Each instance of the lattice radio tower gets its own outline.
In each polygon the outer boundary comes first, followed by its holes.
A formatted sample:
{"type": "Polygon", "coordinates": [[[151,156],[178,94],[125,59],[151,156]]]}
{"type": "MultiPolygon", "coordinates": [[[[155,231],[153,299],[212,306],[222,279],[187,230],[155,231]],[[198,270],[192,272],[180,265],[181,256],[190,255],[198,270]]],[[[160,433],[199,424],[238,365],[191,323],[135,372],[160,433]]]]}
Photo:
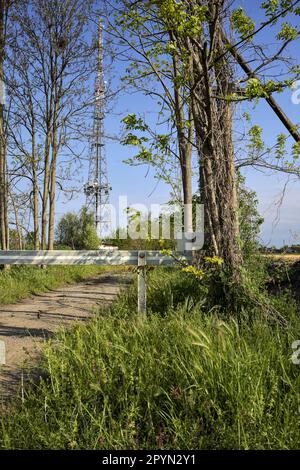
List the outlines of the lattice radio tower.
{"type": "Polygon", "coordinates": [[[108,177],[107,162],[104,145],[104,125],[105,105],[106,85],[104,79],[104,73],[103,58],[104,54],[103,43],[103,24],[101,20],[99,24],[98,49],[98,57],[97,74],[95,90],[95,101],[94,110],[93,129],[91,141],[89,161],[89,172],[88,181],[84,187],[84,192],[86,196],[86,206],[93,211],[95,227],[99,238],[101,240],[110,227],[110,223],[109,200],[111,188],[109,184],[108,177]]]}

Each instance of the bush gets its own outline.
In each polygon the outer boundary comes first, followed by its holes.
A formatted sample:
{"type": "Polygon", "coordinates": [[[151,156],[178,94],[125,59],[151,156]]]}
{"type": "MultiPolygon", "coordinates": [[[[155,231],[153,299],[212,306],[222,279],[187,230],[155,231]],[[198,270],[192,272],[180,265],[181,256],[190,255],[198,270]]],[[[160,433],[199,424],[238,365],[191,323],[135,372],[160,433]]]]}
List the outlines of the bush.
{"type": "Polygon", "coordinates": [[[95,229],[94,226],[90,225],[86,225],[82,231],[81,237],[78,244],[78,249],[89,250],[95,250],[99,249],[100,241],[98,237],[95,229]]]}
{"type": "Polygon", "coordinates": [[[64,215],[59,222],[56,231],[56,244],[60,246],[67,246],[77,250],[87,249],[94,250],[99,249],[100,241],[97,235],[92,214],[88,213],[87,208],[84,207],[79,214],[71,213],[71,212],[64,215]]]}

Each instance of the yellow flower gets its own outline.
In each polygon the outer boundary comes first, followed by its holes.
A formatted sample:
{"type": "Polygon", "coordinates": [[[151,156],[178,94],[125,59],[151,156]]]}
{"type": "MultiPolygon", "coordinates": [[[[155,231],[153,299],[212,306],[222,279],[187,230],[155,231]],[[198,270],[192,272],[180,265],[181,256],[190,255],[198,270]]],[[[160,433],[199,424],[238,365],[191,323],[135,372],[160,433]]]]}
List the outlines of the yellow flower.
{"type": "Polygon", "coordinates": [[[215,264],[219,265],[219,266],[223,264],[223,259],[219,257],[215,256],[213,257],[206,257],[204,258],[207,263],[215,264]]]}
{"type": "Polygon", "coordinates": [[[193,266],[188,266],[184,268],[183,267],[182,272],[193,274],[197,279],[203,279],[205,272],[196,268],[193,266]]]}

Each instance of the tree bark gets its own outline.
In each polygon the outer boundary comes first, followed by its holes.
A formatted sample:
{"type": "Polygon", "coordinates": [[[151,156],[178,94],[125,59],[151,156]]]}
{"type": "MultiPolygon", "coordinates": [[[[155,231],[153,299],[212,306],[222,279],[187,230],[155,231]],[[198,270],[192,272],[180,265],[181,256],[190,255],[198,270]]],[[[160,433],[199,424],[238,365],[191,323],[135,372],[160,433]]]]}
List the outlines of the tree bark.
{"type": "Polygon", "coordinates": [[[32,170],[33,200],[33,210],[34,232],[34,249],[38,251],[40,246],[39,233],[39,192],[37,176],[37,156],[36,152],[35,131],[34,125],[33,123],[32,146],[32,170]]]}
{"type": "MultiPolygon", "coordinates": [[[[62,81],[61,77],[58,84],[56,79],[54,87],[55,88],[54,103],[53,119],[52,124],[52,155],[50,177],[49,200],[49,219],[48,242],[48,249],[53,251],[54,247],[54,239],[55,217],[55,208],[56,186],[56,181],[57,163],[58,153],[60,145],[60,139],[58,139],[58,111],[59,107],[60,97],[62,86],[62,81]]],[[[57,56],[55,59],[55,64],[54,68],[56,77],[58,74],[57,69],[57,56]]]]}
{"type": "MultiPolygon", "coordinates": [[[[191,72],[194,78],[192,89],[193,110],[200,164],[200,175],[202,201],[204,205],[206,225],[209,239],[210,253],[223,259],[224,265],[231,274],[233,280],[239,282],[240,274],[240,268],[242,264],[242,254],[239,239],[239,229],[237,195],[233,144],[232,139],[232,104],[228,101],[219,99],[214,96],[227,96],[230,92],[230,87],[233,80],[232,71],[226,57],[215,65],[210,62],[207,42],[203,41],[203,45],[188,43],[193,59],[193,68],[191,72]]],[[[224,49],[221,33],[221,23],[217,15],[210,29],[210,44],[214,43],[214,49],[218,55],[222,53],[224,49]]]]}
{"type": "Polygon", "coordinates": [[[42,229],[41,237],[41,241],[42,249],[44,250],[46,249],[47,237],[48,215],[47,213],[48,209],[49,184],[50,174],[49,168],[50,148],[50,140],[51,138],[49,129],[47,129],[47,133],[46,137],[44,155],[44,175],[43,184],[42,207],[42,222],[41,231],[42,229]]]}
{"type": "Polygon", "coordinates": [[[54,235],[55,213],[55,207],[56,185],[56,174],[57,152],[57,134],[56,123],[53,130],[52,147],[52,156],[50,176],[49,199],[49,216],[48,239],[48,249],[53,251],[54,245],[54,235]]]}

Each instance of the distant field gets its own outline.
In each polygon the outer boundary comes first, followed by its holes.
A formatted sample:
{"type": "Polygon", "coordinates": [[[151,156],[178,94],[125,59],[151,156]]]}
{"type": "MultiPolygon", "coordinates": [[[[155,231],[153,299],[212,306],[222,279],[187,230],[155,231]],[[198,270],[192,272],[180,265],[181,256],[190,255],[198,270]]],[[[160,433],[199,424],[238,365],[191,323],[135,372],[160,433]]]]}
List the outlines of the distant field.
{"type": "Polygon", "coordinates": [[[278,254],[265,254],[262,256],[266,256],[271,257],[277,259],[283,259],[287,261],[296,261],[300,260],[300,253],[280,253],[278,254]]]}

